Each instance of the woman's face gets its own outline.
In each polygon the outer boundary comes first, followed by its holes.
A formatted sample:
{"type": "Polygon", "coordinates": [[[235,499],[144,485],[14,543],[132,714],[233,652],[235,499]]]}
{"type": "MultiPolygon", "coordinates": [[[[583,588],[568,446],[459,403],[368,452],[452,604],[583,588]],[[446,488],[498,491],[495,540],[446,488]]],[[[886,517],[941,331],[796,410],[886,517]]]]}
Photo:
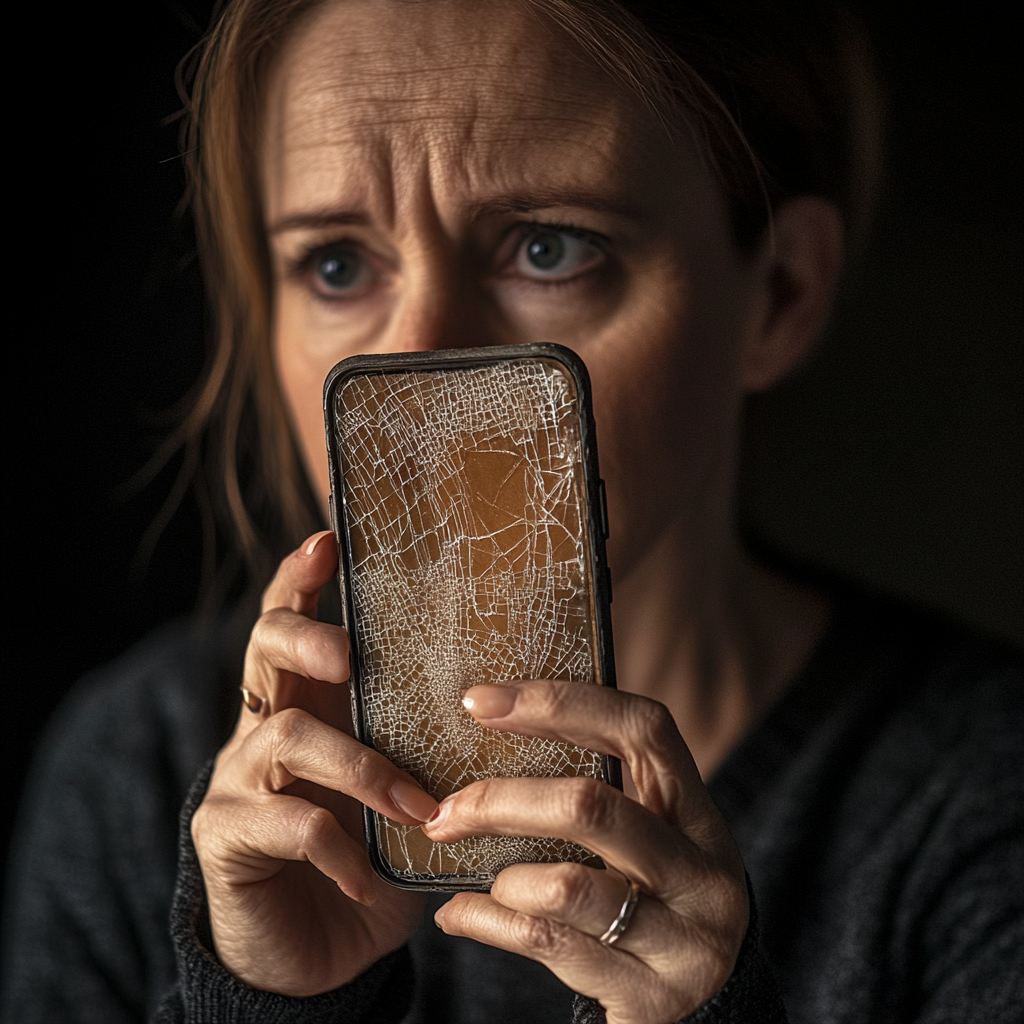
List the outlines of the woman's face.
{"type": "Polygon", "coordinates": [[[733,248],[724,201],[681,129],[673,140],[631,92],[594,67],[558,30],[517,3],[444,0],[418,4],[347,0],[316,8],[284,47],[268,90],[263,147],[265,215],[275,274],[275,352],[280,379],[312,478],[325,503],[329,486],[322,417],[322,381],[337,360],[358,353],[546,342],[562,343],[580,353],[592,376],[601,468],[608,485],[611,563],[621,578],[669,532],[680,530],[701,545],[727,521],[742,382],[742,352],[757,301],[752,268],[733,248]]]}

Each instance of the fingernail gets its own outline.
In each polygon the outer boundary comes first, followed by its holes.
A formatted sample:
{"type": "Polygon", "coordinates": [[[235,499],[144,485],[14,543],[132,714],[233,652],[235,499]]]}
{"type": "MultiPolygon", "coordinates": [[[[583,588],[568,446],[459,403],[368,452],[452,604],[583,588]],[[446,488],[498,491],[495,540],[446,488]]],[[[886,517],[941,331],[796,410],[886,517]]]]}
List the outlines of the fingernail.
{"type": "Polygon", "coordinates": [[[319,532],[309,539],[302,552],[307,556],[311,556],[321,541],[327,536],[331,535],[331,530],[319,532]]]}
{"type": "Polygon", "coordinates": [[[437,802],[421,788],[409,782],[402,780],[398,780],[390,787],[390,796],[395,805],[406,814],[420,822],[426,822],[437,811],[437,802]]]}
{"type": "Polygon", "coordinates": [[[450,799],[446,799],[440,803],[426,822],[426,825],[433,829],[440,827],[449,815],[451,810],[452,805],[450,799]]]}
{"type": "Polygon", "coordinates": [[[481,685],[469,688],[465,693],[462,699],[464,706],[477,718],[499,718],[507,716],[514,708],[518,695],[518,688],[501,685],[481,685]]]}

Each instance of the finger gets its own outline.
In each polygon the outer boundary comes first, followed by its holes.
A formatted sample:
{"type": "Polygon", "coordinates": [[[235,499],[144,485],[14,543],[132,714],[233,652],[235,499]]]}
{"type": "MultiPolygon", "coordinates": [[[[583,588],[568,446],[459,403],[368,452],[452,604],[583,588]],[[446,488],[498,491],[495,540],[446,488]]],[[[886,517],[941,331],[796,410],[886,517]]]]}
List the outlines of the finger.
{"type": "MultiPolygon", "coordinates": [[[[507,867],[498,876],[489,894],[496,902],[507,908],[532,917],[545,917],[595,938],[602,937],[623,910],[631,891],[629,881],[617,871],[601,870],[574,863],[554,864],[520,864],[507,867]]],[[[626,929],[614,946],[635,955],[653,967],[664,969],[666,957],[671,958],[686,937],[682,919],[662,903],[640,894],[626,929]]]]}
{"type": "Polygon", "coordinates": [[[346,732],[352,732],[349,692],[336,686],[350,678],[348,633],[341,627],[315,621],[286,608],[277,608],[265,613],[254,626],[246,652],[242,686],[243,700],[235,738],[242,739],[264,719],[281,710],[297,707],[346,732]]]}
{"type": "Polygon", "coordinates": [[[558,681],[525,681],[503,685],[475,686],[466,691],[463,700],[471,714],[485,727],[561,740],[624,760],[628,765],[642,803],[657,815],[683,829],[694,828],[694,841],[702,842],[709,813],[716,824],[719,820],[692,758],[669,711],[662,703],[606,687],[558,681]]]}
{"type": "Polygon", "coordinates": [[[253,799],[210,796],[197,811],[192,821],[193,840],[203,861],[206,884],[248,885],[261,882],[275,875],[287,861],[308,861],[337,884],[347,896],[366,905],[372,904],[376,897],[375,877],[364,848],[347,834],[330,811],[300,798],[281,794],[266,794],[253,799]]]}
{"type": "Polygon", "coordinates": [[[254,626],[247,651],[243,677],[245,686],[261,696],[270,698],[274,696],[270,691],[276,684],[281,672],[336,684],[346,682],[350,675],[349,651],[350,645],[347,631],[342,627],[314,621],[292,610],[281,607],[272,609],[261,616],[254,626]]]}
{"type": "Polygon", "coordinates": [[[332,580],[337,568],[337,545],[332,531],[322,531],[313,535],[281,562],[277,572],[264,592],[261,611],[266,612],[275,608],[287,608],[297,613],[311,618],[315,616],[320,589],[332,580]]]}
{"type": "Polygon", "coordinates": [[[717,951],[698,950],[692,945],[675,948],[673,965],[666,971],[658,971],[618,946],[607,947],[594,938],[545,916],[532,916],[504,907],[489,895],[462,893],[447,902],[435,913],[435,921],[447,934],[471,938],[543,963],[572,990],[599,1001],[606,1011],[609,1024],[625,1021],[668,1021],[687,1016],[725,983],[735,965],[735,955],[720,956],[717,951]]]}
{"type": "Polygon", "coordinates": [[[302,779],[344,794],[403,824],[420,824],[436,810],[438,804],[412,777],[395,766],[378,752],[299,709],[291,708],[274,715],[247,736],[231,759],[223,764],[218,784],[235,796],[249,796],[254,788],[268,794],[278,793],[297,779],[302,779]]]}
{"type": "Polygon", "coordinates": [[[644,1002],[661,994],[661,987],[657,975],[641,961],[627,953],[601,944],[595,939],[563,924],[543,917],[526,915],[502,906],[489,895],[462,893],[452,898],[435,913],[435,921],[446,934],[470,938],[543,963],[572,990],[600,1001],[609,1011],[609,1020],[614,1019],[623,993],[629,994],[631,1019],[658,1019],[645,1012],[644,1002]]]}
{"type": "Polygon", "coordinates": [[[672,898],[681,886],[692,887],[692,879],[703,871],[703,858],[684,834],[614,788],[589,777],[565,778],[496,778],[479,781],[442,800],[434,817],[422,826],[425,833],[436,842],[451,842],[473,835],[487,834],[554,837],[576,841],[640,884],[645,891],[660,898],[672,898]]]}

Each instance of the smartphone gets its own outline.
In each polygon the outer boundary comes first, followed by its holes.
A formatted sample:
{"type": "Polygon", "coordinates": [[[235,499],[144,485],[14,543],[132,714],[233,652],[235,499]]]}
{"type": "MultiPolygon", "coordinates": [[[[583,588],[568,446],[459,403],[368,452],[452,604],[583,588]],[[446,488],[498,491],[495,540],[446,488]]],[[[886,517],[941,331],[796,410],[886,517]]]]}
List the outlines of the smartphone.
{"type": "MultiPolygon", "coordinates": [[[[472,685],[520,679],[561,679],[584,685],[615,686],[610,614],[611,586],[606,560],[607,512],[598,462],[588,373],[578,355],[556,344],[354,356],[336,365],[325,382],[324,409],[332,485],[331,518],[338,541],[343,620],[351,638],[353,719],[356,737],[408,772],[437,800],[479,779],[498,776],[591,776],[621,787],[618,760],[565,743],[483,729],[465,710],[461,696],[472,685]]],[[[448,844],[433,844],[417,826],[402,825],[366,808],[365,831],[370,860],[381,877],[402,888],[433,890],[488,890],[498,872],[513,863],[573,860],[600,865],[600,860],[579,845],[562,840],[484,835],[448,844]]]]}

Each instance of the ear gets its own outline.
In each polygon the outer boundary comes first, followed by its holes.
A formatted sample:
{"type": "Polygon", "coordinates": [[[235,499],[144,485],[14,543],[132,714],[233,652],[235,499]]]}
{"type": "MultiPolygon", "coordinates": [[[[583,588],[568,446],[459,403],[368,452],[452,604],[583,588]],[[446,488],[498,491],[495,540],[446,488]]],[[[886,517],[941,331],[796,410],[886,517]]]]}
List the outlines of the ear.
{"type": "Polygon", "coordinates": [[[791,199],[775,210],[773,227],[755,260],[756,272],[760,278],[762,299],[744,353],[743,384],[747,393],[765,390],[786,376],[806,357],[825,328],[831,310],[842,261],[844,228],[841,215],[834,204],[821,197],[810,195],[791,199]]]}

